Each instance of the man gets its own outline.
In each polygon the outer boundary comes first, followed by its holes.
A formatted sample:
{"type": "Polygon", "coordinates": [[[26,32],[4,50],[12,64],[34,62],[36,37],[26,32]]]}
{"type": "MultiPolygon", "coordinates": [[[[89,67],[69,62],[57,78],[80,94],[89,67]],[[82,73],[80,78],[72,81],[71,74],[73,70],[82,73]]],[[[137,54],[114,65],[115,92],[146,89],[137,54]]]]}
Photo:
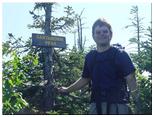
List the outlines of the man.
{"type": "Polygon", "coordinates": [[[84,70],[83,68],[82,78],[79,79],[74,83],[68,87],[63,87],[59,88],[60,93],[61,92],[72,92],[80,89],[86,85],[90,82],[92,87],[91,90],[92,91],[91,96],[91,101],[90,110],[89,114],[129,114],[129,109],[128,105],[129,99],[129,94],[127,90],[128,89],[132,94],[134,98],[136,95],[137,87],[135,75],[135,68],[130,59],[127,53],[123,50],[121,50],[111,46],[110,43],[112,36],[112,29],[109,23],[108,23],[103,19],[97,19],[93,25],[92,30],[92,34],[93,38],[96,43],[98,49],[90,51],[86,56],[85,59],[84,70]]]}

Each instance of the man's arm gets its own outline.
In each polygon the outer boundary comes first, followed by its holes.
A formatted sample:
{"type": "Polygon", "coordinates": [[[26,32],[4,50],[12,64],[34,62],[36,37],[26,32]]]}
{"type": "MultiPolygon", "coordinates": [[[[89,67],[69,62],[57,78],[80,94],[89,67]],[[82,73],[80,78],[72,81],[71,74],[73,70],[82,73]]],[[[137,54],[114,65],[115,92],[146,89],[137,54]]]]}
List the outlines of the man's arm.
{"type": "Polygon", "coordinates": [[[134,72],[125,77],[128,85],[128,87],[130,91],[130,93],[132,97],[134,102],[138,101],[139,97],[139,91],[137,85],[135,74],[134,72]]]}
{"type": "Polygon", "coordinates": [[[135,73],[134,72],[130,74],[125,77],[128,87],[129,90],[131,95],[132,96],[134,101],[136,101],[139,97],[139,92],[137,87],[136,76],[135,78],[135,73]]]}
{"type": "Polygon", "coordinates": [[[131,92],[133,92],[137,90],[137,86],[135,74],[134,72],[130,74],[125,77],[126,81],[127,81],[128,87],[131,92]]]}
{"type": "Polygon", "coordinates": [[[128,85],[128,87],[130,91],[130,93],[134,102],[136,106],[136,111],[135,109],[136,113],[135,111],[136,114],[141,114],[141,110],[140,107],[141,109],[141,104],[139,96],[140,96],[136,81],[135,73],[133,73],[129,74],[129,75],[125,77],[128,85]]]}
{"type": "Polygon", "coordinates": [[[67,93],[72,92],[78,90],[85,86],[87,83],[88,85],[88,83],[90,80],[90,78],[81,78],[79,79],[68,87],[62,87],[58,89],[60,93],[61,92],[67,93]]]}

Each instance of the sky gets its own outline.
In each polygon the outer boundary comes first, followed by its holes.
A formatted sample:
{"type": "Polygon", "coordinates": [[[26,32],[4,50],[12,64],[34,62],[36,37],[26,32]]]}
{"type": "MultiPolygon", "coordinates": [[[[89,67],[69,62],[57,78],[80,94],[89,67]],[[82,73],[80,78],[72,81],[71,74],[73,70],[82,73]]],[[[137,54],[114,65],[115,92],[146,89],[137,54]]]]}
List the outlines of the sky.
{"type": "MultiPolygon", "coordinates": [[[[149,2],[145,3],[135,2],[105,2],[60,2],[59,4],[54,7],[54,10],[53,15],[55,16],[57,15],[58,17],[63,15],[63,8],[68,5],[72,7],[76,13],[80,14],[83,9],[84,9],[82,16],[83,18],[82,22],[84,23],[83,36],[83,38],[86,38],[86,45],[84,46],[88,47],[91,45],[95,44],[92,38],[91,30],[92,24],[93,26],[94,21],[101,17],[105,18],[111,25],[113,30],[113,37],[111,43],[119,43],[126,47],[127,51],[131,51],[130,50],[131,47],[127,46],[128,44],[128,40],[133,36],[134,36],[131,30],[132,29],[126,29],[125,26],[131,24],[131,21],[128,19],[132,16],[130,13],[132,6],[137,5],[139,9],[139,16],[144,18],[143,23],[145,27],[149,26],[150,25],[151,15],[151,5],[149,2]]],[[[3,3],[2,6],[2,32],[3,30],[2,36],[2,40],[3,42],[7,40],[8,38],[8,33],[12,33],[16,38],[20,37],[24,40],[26,40],[30,37],[31,37],[32,33],[43,33],[38,30],[34,29],[28,29],[27,25],[33,23],[33,21],[32,17],[29,13],[29,11],[33,9],[34,5],[34,2],[24,3],[17,2],[13,3],[9,2],[7,3],[3,3]]],[[[74,34],[59,34],[56,36],[65,36],[66,38],[66,42],[69,46],[70,49],[74,44],[74,34]]]]}

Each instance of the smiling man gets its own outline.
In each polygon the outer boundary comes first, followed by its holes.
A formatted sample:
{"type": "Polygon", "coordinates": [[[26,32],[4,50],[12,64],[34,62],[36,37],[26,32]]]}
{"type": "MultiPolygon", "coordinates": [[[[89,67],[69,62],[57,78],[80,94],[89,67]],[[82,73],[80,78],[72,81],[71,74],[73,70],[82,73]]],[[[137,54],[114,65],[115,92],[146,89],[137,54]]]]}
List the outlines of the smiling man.
{"type": "MultiPolygon", "coordinates": [[[[93,25],[92,28],[92,35],[95,42],[96,42],[97,48],[96,50],[92,50],[86,55],[85,60],[84,66],[82,74],[82,77],[74,83],[68,87],[60,87],[59,90],[61,92],[70,92],[78,90],[90,82],[91,82],[92,88],[91,86],[92,91],[91,96],[91,102],[89,114],[130,114],[129,111],[129,105],[128,107],[129,99],[129,91],[133,93],[131,94],[136,94],[137,90],[137,87],[135,75],[135,68],[130,58],[126,52],[124,50],[113,47],[109,44],[112,38],[112,29],[110,24],[105,21],[106,20],[99,18],[101,19],[96,20],[93,25]]],[[[136,98],[137,95],[132,95],[136,98]]]]}

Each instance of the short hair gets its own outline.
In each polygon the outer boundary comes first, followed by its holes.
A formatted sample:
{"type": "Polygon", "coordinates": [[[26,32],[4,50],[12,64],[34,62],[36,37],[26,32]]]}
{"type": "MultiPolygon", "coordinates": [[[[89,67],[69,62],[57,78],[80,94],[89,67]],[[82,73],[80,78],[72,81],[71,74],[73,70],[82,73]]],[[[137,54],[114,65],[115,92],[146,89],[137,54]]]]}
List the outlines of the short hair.
{"type": "Polygon", "coordinates": [[[92,37],[94,34],[94,30],[96,27],[97,26],[103,26],[104,25],[108,27],[111,34],[111,38],[112,36],[112,28],[110,24],[103,18],[98,18],[100,19],[97,19],[94,23],[92,27],[92,37]]]}

